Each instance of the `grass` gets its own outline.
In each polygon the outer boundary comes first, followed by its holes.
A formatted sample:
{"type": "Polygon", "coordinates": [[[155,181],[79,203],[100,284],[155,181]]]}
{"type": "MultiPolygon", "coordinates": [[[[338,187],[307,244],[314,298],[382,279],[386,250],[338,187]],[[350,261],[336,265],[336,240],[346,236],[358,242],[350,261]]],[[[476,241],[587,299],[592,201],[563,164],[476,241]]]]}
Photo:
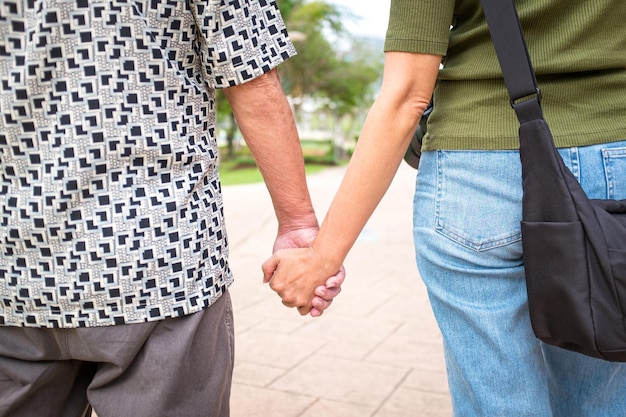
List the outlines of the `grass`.
{"type": "MultiPolygon", "coordinates": [[[[247,163],[243,164],[236,159],[221,162],[219,167],[221,184],[225,186],[230,185],[236,185],[254,183],[263,181],[261,174],[256,165],[247,163]]],[[[311,163],[306,163],[305,168],[307,175],[315,173],[329,167],[329,164],[311,163]]]]}
{"type": "MultiPolygon", "coordinates": [[[[242,149],[236,156],[229,158],[221,158],[219,167],[221,182],[222,185],[235,185],[262,182],[263,178],[248,150],[242,149]]],[[[336,164],[333,157],[332,150],[332,143],[329,141],[302,141],[305,164],[305,168],[307,175],[315,173],[336,164]]]]}

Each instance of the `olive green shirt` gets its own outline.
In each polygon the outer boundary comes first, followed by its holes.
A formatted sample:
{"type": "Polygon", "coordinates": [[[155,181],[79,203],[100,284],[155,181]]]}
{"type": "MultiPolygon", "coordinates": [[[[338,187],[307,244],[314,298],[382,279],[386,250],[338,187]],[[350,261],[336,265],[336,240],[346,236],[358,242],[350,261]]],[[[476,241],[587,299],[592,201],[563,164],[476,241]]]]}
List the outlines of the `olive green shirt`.
{"type": "MultiPolygon", "coordinates": [[[[527,0],[515,1],[542,94],[544,115],[550,126],[558,147],[582,146],[626,139],[626,0],[527,0]]],[[[429,120],[428,133],[424,140],[423,150],[446,149],[518,149],[518,121],[512,109],[479,0],[392,0],[390,18],[384,50],[437,54],[444,56],[434,95],[435,108],[429,120]]]]}

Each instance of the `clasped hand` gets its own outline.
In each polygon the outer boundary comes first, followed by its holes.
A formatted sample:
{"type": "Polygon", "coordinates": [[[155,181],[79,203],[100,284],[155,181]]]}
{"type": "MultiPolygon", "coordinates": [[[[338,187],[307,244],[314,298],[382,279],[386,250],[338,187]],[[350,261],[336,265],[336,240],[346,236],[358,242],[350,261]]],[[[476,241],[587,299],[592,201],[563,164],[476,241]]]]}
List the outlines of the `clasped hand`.
{"type": "MultiPolygon", "coordinates": [[[[322,259],[311,247],[302,247],[302,233],[308,233],[300,229],[298,239],[298,244],[294,244],[293,235],[288,238],[284,235],[278,238],[274,247],[275,252],[262,266],[264,283],[269,283],[271,289],[275,291],[281,298],[284,305],[291,308],[295,307],[301,315],[309,314],[313,317],[318,317],[331,305],[333,300],[340,292],[345,276],[345,270],[342,266],[339,271],[329,272],[322,259]]],[[[308,230],[309,238],[305,239],[309,245],[317,231],[308,230]]]]}

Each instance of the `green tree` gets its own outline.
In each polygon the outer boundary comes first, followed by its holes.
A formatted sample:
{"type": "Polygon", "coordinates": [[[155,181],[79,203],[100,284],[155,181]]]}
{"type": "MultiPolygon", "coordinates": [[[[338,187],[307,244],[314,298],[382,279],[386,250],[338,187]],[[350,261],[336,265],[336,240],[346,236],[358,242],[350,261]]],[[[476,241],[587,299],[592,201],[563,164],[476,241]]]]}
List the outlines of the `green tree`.
{"type": "Polygon", "coordinates": [[[334,125],[334,141],[335,159],[345,158],[344,152],[346,139],[356,133],[360,126],[356,126],[358,116],[364,114],[373,101],[382,72],[383,64],[382,55],[379,49],[368,42],[354,40],[346,51],[338,56],[331,70],[320,88],[320,94],[326,98],[327,108],[335,120],[334,125]],[[381,56],[380,60],[375,58],[381,56]]]}
{"type": "MultiPolygon", "coordinates": [[[[276,0],[298,54],[279,66],[279,71],[286,94],[291,97],[297,122],[301,122],[301,104],[307,100],[327,104],[321,107],[335,119],[335,139],[341,144],[354,128],[354,114],[369,106],[373,97],[373,87],[380,77],[382,66],[382,54],[381,49],[374,51],[363,42],[356,41],[348,36],[343,24],[348,19],[354,18],[345,9],[322,0],[276,0]],[[346,116],[351,116],[346,129],[341,129],[341,120],[346,116]]],[[[234,142],[237,132],[237,127],[227,102],[221,93],[218,96],[218,122],[225,128],[228,145],[228,155],[234,155],[234,142]]]]}
{"type": "MultiPolygon", "coordinates": [[[[300,104],[305,97],[314,97],[320,95],[320,87],[324,84],[336,61],[336,52],[328,37],[339,37],[344,31],[342,20],[342,12],[337,6],[321,1],[306,2],[295,0],[291,0],[285,20],[298,54],[281,65],[279,69],[286,93],[293,98],[295,116],[298,121],[300,110],[300,104]]],[[[283,8],[282,1],[278,1],[279,7],[283,8]]]]}
{"type": "Polygon", "coordinates": [[[216,91],[217,119],[217,126],[218,130],[217,134],[221,135],[222,128],[225,133],[225,137],[227,145],[227,151],[225,156],[228,158],[234,157],[235,153],[235,139],[239,130],[238,126],[231,107],[222,90],[221,89],[216,91]]]}
{"type": "Polygon", "coordinates": [[[280,10],[282,16],[285,21],[288,21],[291,15],[291,11],[295,8],[299,7],[303,2],[303,0],[277,0],[277,4],[280,10]]]}
{"type": "Polygon", "coordinates": [[[368,107],[373,99],[373,87],[380,78],[382,71],[382,42],[374,47],[368,42],[351,38],[344,28],[344,21],[355,18],[346,10],[322,0],[307,1],[297,0],[278,0],[279,8],[288,3],[285,20],[299,54],[279,67],[286,93],[292,97],[296,119],[300,120],[300,105],[304,99],[324,98],[328,104],[327,108],[338,119],[368,107]]]}

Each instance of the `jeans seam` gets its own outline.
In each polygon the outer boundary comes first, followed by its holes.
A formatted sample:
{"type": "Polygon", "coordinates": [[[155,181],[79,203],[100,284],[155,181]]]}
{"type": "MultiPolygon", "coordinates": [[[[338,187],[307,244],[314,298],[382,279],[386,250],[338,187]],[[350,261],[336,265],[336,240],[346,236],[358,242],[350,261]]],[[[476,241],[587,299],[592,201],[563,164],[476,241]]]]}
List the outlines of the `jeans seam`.
{"type": "Polygon", "coordinates": [[[606,191],[608,198],[613,198],[617,193],[615,186],[615,181],[613,175],[611,160],[613,159],[626,158],[626,148],[609,148],[607,149],[603,149],[602,153],[606,185],[606,191]]]}
{"type": "Polygon", "coordinates": [[[607,149],[603,149],[602,152],[604,168],[605,177],[606,185],[606,192],[609,197],[613,195],[613,188],[612,177],[610,173],[610,168],[609,159],[611,158],[609,153],[607,149]]]}

